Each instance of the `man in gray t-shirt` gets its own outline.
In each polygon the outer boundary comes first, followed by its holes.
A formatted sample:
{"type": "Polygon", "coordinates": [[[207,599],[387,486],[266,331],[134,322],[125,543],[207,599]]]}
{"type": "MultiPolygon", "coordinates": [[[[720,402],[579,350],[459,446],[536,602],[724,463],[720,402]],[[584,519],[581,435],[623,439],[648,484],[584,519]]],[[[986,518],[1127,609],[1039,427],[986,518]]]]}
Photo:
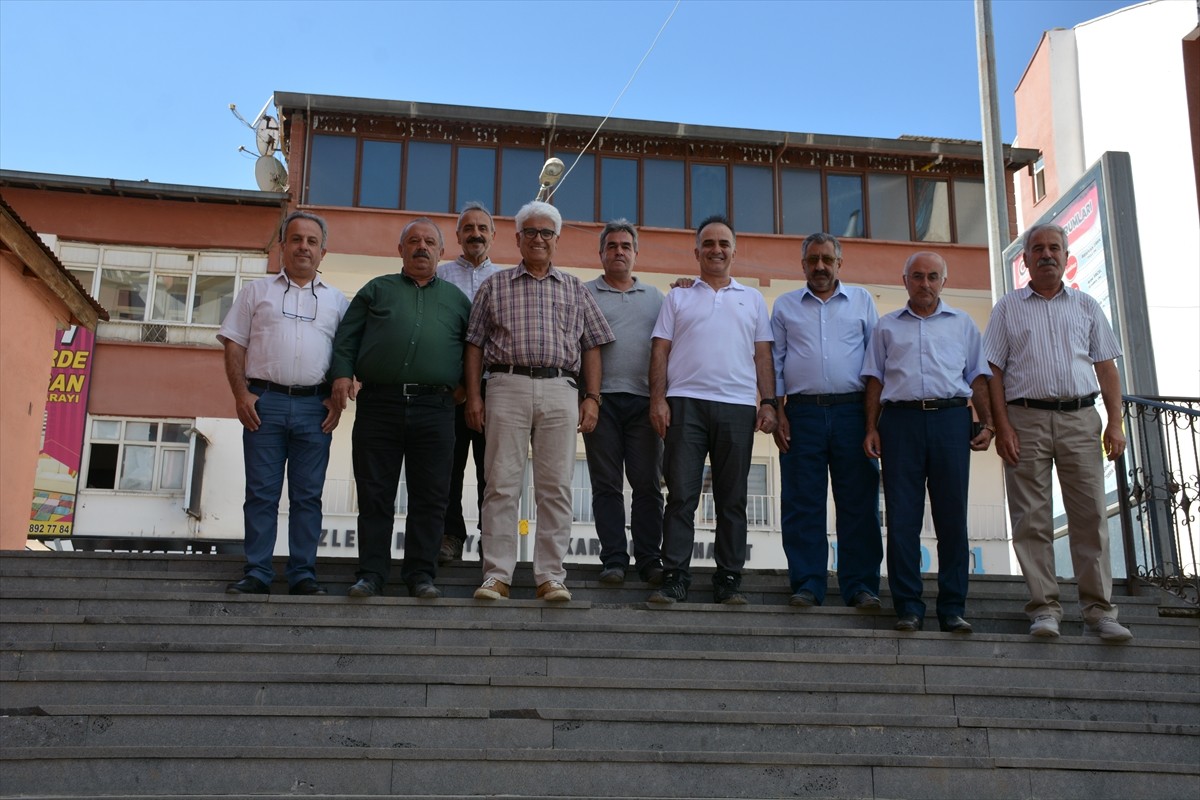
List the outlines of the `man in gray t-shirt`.
{"type": "Polygon", "coordinates": [[[648,379],[651,336],[664,297],[657,288],[644,284],[632,275],[638,250],[636,229],[625,219],[610,221],[601,232],[599,253],[605,274],[586,284],[616,337],[615,341],[600,348],[603,364],[601,392],[602,401],[595,431],[583,434],[592,488],[593,515],[601,546],[601,583],[622,584],[630,559],[625,531],[624,472],[632,489],[631,532],[636,568],[642,580],[655,586],[662,581],[662,566],[660,554],[664,503],[661,491],[663,442],[650,424],[648,379]]]}

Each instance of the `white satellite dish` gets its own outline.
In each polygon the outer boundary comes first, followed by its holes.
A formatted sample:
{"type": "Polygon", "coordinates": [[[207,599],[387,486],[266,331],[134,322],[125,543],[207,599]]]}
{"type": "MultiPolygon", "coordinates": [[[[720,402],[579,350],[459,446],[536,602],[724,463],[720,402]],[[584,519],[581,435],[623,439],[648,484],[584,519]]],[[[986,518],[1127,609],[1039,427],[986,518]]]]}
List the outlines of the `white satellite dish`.
{"type": "Polygon", "coordinates": [[[255,167],[255,177],[259,188],[263,191],[273,191],[278,192],[287,190],[288,184],[288,175],[285,166],[272,156],[264,155],[257,159],[255,167]]]}
{"type": "Polygon", "coordinates": [[[279,127],[276,119],[270,116],[263,115],[254,127],[258,150],[261,156],[272,156],[279,144],[279,127]]]}

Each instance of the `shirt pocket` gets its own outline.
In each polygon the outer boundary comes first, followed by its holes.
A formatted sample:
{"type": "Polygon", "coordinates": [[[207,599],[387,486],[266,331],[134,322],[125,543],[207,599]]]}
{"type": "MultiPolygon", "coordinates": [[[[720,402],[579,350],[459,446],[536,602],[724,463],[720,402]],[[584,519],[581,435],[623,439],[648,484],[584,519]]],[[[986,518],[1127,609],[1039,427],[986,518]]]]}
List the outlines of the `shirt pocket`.
{"type": "Polygon", "coordinates": [[[559,332],[570,340],[578,340],[581,334],[580,325],[580,309],[576,303],[554,303],[554,313],[555,323],[559,332]]]}

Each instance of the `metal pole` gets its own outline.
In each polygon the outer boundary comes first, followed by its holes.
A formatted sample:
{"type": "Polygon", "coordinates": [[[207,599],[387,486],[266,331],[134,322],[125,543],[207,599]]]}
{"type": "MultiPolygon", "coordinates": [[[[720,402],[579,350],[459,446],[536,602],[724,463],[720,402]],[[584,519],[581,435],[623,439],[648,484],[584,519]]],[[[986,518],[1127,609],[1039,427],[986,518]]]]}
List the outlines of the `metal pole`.
{"type": "Polygon", "coordinates": [[[1008,200],[998,106],[995,90],[996,79],[994,45],[992,30],[991,0],[975,0],[978,72],[979,76],[984,175],[987,189],[987,206],[989,258],[991,266],[993,302],[997,301],[1009,288],[1011,281],[1002,262],[1002,253],[1009,240],[1008,200]]]}

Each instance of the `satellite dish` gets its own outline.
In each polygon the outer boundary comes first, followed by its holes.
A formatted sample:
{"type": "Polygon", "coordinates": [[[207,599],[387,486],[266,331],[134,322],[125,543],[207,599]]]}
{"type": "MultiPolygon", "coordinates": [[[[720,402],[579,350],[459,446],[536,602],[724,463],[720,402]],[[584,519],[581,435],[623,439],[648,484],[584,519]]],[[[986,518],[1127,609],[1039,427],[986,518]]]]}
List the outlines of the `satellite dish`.
{"type": "Polygon", "coordinates": [[[285,191],[288,186],[288,175],[285,166],[271,155],[264,155],[257,159],[255,167],[255,178],[261,191],[285,191]]]}
{"type": "Polygon", "coordinates": [[[259,153],[263,156],[272,156],[278,147],[279,141],[279,127],[276,119],[270,116],[262,116],[255,126],[256,141],[259,153]]]}

